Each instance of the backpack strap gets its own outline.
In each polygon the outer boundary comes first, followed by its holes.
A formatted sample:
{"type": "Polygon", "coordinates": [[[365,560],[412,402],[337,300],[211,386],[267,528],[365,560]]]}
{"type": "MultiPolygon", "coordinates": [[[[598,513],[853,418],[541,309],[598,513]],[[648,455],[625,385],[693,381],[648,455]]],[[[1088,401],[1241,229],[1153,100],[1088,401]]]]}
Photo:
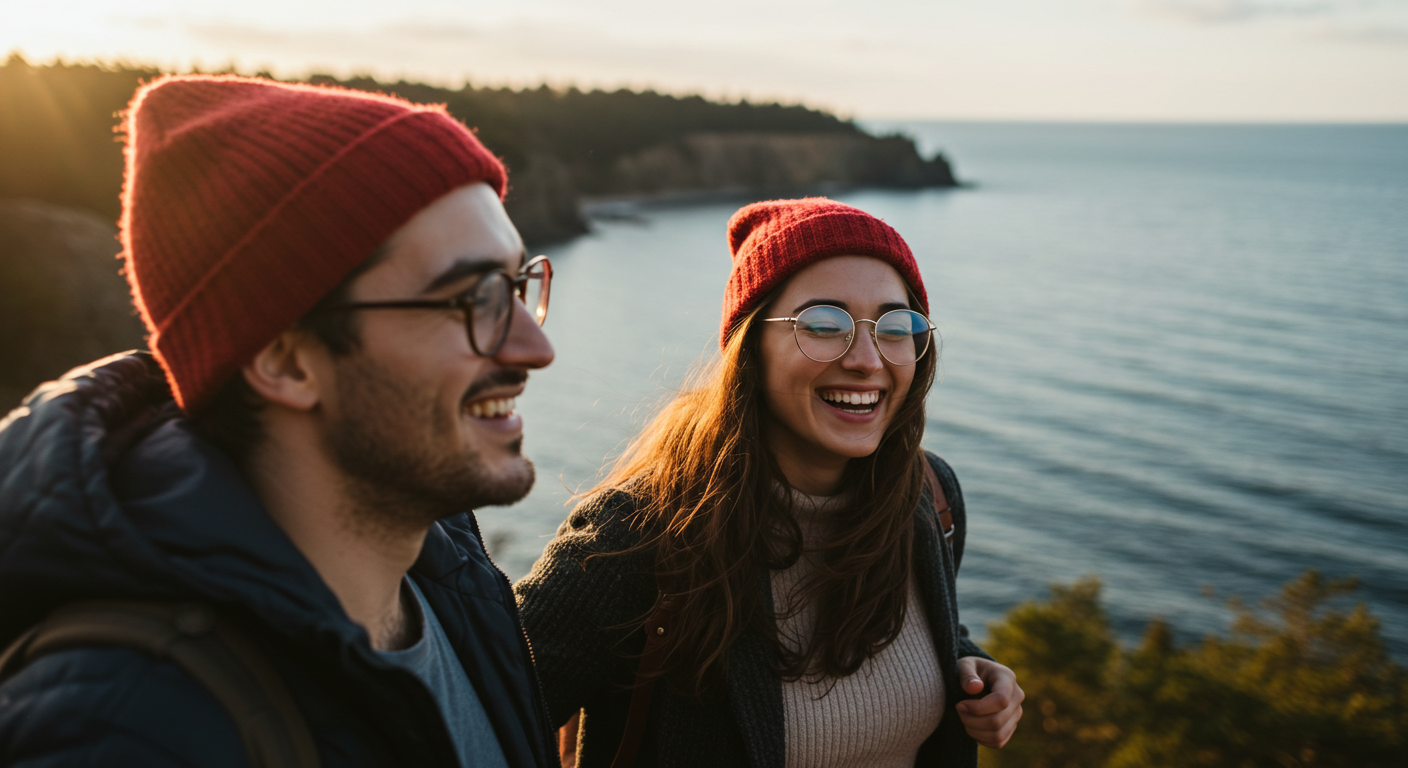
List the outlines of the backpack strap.
{"type": "Polygon", "coordinates": [[[646,636],[645,645],[637,671],[626,723],[621,742],[611,764],[611,768],[630,768],[634,763],[644,734],[657,673],[662,663],[664,640],[671,630],[674,613],[674,602],[662,595],[658,605],[644,626],[646,636]]]}
{"type": "Polygon", "coordinates": [[[925,481],[937,512],[944,540],[950,543],[955,530],[953,515],[942,489],[940,482],[935,471],[926,456],[920,456],[925,474],[925,481]]]}
{"type": "Polygon", "coordinates": [[[58,609],[11,644],[0,657],[0,683],[43,654],[78,648],[117,647],[137,650],[161,660],[172,662],[200,683],[222,704],[237,726],[253,768],[316,768],[321,764],[306,722],[284,683],[261,650],[231,622],[203,604],[120,601],[95,601],[69,604],[58,609]]]}

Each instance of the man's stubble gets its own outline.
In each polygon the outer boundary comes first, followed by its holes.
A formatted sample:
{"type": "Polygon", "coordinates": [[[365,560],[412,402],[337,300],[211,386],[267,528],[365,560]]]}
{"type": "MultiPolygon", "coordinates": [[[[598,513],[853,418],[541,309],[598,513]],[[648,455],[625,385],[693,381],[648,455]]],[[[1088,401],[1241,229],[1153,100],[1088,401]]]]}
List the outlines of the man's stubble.
{"type": "MultiPolygon", "coordinates": [[[[467,418],[460,409],[451,414],[424,388],[393,376],[360,353],[339,360],[337,383],[339,417],[327,428],[328,449],[349,483],[348,496],[352,503],[348,524],[375,529],[423,529],[437,520],[482,506],[514,503],[527,495],[535,479],[532,462],[519,454],[521,438],[504,448],[516,457],[510,464],[518,469],[498,476],[489,473],[478,447],[463,445],[454,420],[467,418]]],[[[522,373],[501,371],[470,388],[470,393],[509,377],[522,381],[522,373]]]]}

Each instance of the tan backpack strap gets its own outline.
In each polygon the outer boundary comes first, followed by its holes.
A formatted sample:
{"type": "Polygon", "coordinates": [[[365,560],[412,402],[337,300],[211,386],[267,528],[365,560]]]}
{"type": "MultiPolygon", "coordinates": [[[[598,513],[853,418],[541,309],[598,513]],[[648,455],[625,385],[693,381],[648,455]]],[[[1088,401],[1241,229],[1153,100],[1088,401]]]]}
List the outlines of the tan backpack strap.
{"type": "Polygon", "coordinates": [[[635,760],[644,734],[657,673],[663,660],[663,647],[665,638],[671,633],[674,603],[662,595],[657,607],[645,625],[646,641],[637,671],[626,723],[621,742],[611,764],[611,768],[631,768],[635,760]]]}
{"type": "Polygon", "coordinates": [[[206,605],[195,603],[97,601],[64,605],[13,643],[0,657],[0,682],[43,654],[78,648],[117,647],[133,649],[175,664],[194,678],[219,701],[236,723],[253,768],[317,768],[321,763],[306,722],[282,680],[259,648],[236,626],[206,605]]]}
{"type": "Polygon", "coordinates": [[[952,513],[947,501],[936,473],[926,456],[920,455],[925,474],[925,480],[938,515],[944,539],[951,540],[955,529],[952,513]]]}

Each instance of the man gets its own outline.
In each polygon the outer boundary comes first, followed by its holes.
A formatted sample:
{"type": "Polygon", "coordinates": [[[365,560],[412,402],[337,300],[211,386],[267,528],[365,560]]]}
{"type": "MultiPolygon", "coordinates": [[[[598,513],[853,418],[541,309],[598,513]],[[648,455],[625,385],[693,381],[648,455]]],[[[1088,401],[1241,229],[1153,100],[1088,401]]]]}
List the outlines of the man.
{"type": "MultiPolygon", "coordinates": [[[[126,114],[127,163],[122,224],[125,267],[153,352],[108,358],[40,388],[0,424],[0,648],[58,607],[92,599],[197,600],[236,620],[278,673],[308,725],[323,765],[545,766],[554,757],[541,697],[508,582],[486,556],[469,507],[518,501],[534,482],[513,404],[530,371],[550,364],[554,351],[540,330],[551,267],[540,261],[525,266],[523,244],[500,203],[508,182],[501,163],[445,111],[378,95],[234,77],[166,77],[140,89],[126,114]]],[[[208,689],[169,662],[122,648],[87,647],[44,654],[0,685],[0,765],[242,766],[251,763],[235,723],[208,689]]]]}

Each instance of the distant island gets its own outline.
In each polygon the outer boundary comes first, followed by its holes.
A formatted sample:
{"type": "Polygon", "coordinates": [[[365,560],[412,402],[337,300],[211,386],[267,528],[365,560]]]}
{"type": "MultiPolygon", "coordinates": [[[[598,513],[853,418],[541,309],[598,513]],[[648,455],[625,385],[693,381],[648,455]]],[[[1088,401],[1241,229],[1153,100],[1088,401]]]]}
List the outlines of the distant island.
{"type": "MultiPolygon", "coordinates": [[[[442,103],[510,167],[511,190],[505,204],[527,242],[537,244],[586,232],[580,199],[714,193],[786,195],[858,186],[912,188],[956,186],[954,175],[945,156],[922,157],[910,137],[870,135],[850,120],[799,105],[715,102],[699,97],[628,91],[480,88],[468,85],[456,90],[409,82],[383,83],[370,78],[339,79],[316,74],[305,81],[394,94],[418,103],[442,103]]],[[[116,220],[122,169],[121,147],[112,131],[137,85],[162,73],[158,69],[124,64],[30,64],[15,52],[0,67],[0,198],[26,198],[90,210],[116,220]]]]}
{"type": "MultiPolygon", "coordinates": [[[[853,187],[920,188],[958,185],[945,156],[922,157],[910,137],[870,135],[852,121],[799,105],[716,102],[701,97],[615,90],[477,88],[470,85],[455,90],[408,82],[384,83],[368,78],[338,79],[317,74],[306,81],[395,94],[417,103],[442,103],[509,166],[511,187],[505,202],[511,218],[530,246],[570,238],[588,231],[584,200],[598,210],[614,210],[610,201],[730,196],[759,198],[833,191],[853,187]]],[[[35,384],[102,355],[143,344],[143,334],[114,261],[123,166],[121,137],[114,130],[138,85],[162,74],[160,69],[122,63],[30,63],[14,52],[0,66],[0,360],[0,416],[35,384]]]]}

